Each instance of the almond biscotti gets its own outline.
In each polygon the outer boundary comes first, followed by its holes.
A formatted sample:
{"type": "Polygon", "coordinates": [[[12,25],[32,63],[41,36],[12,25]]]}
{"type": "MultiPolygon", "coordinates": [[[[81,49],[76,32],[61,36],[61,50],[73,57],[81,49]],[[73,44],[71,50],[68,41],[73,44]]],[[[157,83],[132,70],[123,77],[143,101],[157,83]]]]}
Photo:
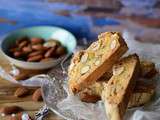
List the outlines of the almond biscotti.
{"type": "Polygon", "coordinates": [[[69,67],[68,73],[69,83],[69,88],[72,93],[74,93],[74,94],[79,92],[91,85],[98,79],[106,72],[110,70],[115,62],[119,60],[119,59],[128,49],[128,48],[124,40],[120,34],[116,32],[105,32],[107,33],[103,33],[98,37],[98,41],[94,42],[90,45],[88,49],[81,51],[75,54],[73,58],[69,67]]]}
{"type": "MultiPolygon", "coordinates": [[[[154,80],[142,79],[138,79],[136,83],[136,85],[134,89],[133,94],[130,98],[129,105],[128,103],[128,108],[137,107],[145,104],[149,102],[151,99],[155,92],[155,82],[154,80]]],[[[103,90],[103,83],[106,81],[99,81],[97,82],[88,88],[81,92],[80,92],[79,96],[81,100],[81,101],[89,103],[95,103],[100,100],[101,100],[101,94],[103,90]]]]}
{"type": "Polygon", "coordinates": [[[150,78],[154,77],[157,73],[157,71],[154,63],[150,61],[143,60],[142,62],[141,60],[141,69],[142,67],[141,73],[141,77],[146,78],[150,78]]]}
{"type": "MultiPolygon", "coordinates": [[[[146,61],[144,60],[140,62],[141,70],[140,75],[136,83],[136,86],[134,90],[133,97],[131,97],[129,107],[139,106],[144,104],[148,102],[151,98],[154,93],[155,89],[155,82],[154,80],[146,79],[147,75],[150,78],[155,76],[157,72],[151,72],[153,71],[157,71],[153,62],[149,61],[146,61]],[[155,74],[150,74],[150,73],[154,73],[155,74]],[[141,94],[141,97],[137,97],[140,96],[141,94]]],[[[105,73],[98,81],[84,90],[80,92],[79,96],[82,101],[84,102],[93,103],[99,101],[97,100],[101,100],[101,94],[103,90],[103,83],[106,82],[106,84],[111,77],[112,75],[112,70],[110,70],[110,72],[105,73]]]]}
{"type": "Polygon", "coordinates": [[[137,107],[145,104],[149,102],[154,94],[155,92],[156,86],[156,82],[153,80],[140,79],[135,83],[137,84],[134,90],[134,94],[131,96],[128,106],[128,108],[135,107],[137,107]]]}
{"type": "Polygon", "coordinates": [[[106,85],[105,83],[104,89],[102,92],[102,96],[101,96],[105,106],[106,114],[108,120],[123,120],[123,117],[126,111],[129,101],[130,98],[133,93],[134,88],[136,83],[136,80],[139,75],[140,68],[140,64],[139,59],[137,55],[131,55],[121,60],[116,64],[114,66],[113,71],[113,75],[106,85]]]}

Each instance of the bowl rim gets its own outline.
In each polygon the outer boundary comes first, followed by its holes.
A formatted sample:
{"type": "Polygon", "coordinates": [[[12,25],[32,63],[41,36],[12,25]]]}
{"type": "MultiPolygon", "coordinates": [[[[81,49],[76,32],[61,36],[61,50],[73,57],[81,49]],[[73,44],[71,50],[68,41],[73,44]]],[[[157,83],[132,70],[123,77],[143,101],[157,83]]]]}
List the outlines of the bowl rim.
{"type": "Polygon", "coordinates": [[[37,28],[41,27],[50,28],[55,28],[61,30],[62,30],[69,33],[74,39],[73,39],[75,43],[75,48],[73,49],[76,49],[77,44],[77,40],[75,36],[69,31],[63,28],[56,26],[51,26],[43,25],[45,26],[41,25],[43,26],[39,25],[41,26],[35,26],[27,27],[23,27],[19,29],[17,29],[7,33],[1,37],[0,48],[1,51],[4,56],[9,58],[12,59],[16,60],[17,62],[21,62],[25,64],[27,63],[28,64],[32,64],[37,65],[42,64],[46,64],[50,62],[57,61],[65,56],[73,53],[74,52],[68,53],[65,55],[63,55],[63,56],[56,59],[51,60],[53,61],[43,62],[31,62],[19,60],[10,56],[6,54],[2,48],[3,43],[7,37],[19,31],[27,29],[37,28]]]}

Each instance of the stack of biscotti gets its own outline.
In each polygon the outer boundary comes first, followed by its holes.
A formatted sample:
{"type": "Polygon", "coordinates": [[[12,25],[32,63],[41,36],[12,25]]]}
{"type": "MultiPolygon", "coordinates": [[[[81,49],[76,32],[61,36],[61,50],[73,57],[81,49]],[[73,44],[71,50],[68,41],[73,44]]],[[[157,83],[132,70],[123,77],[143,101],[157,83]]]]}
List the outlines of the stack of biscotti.
{"type": "MultiPolygon", "coordinates": [[[[149,73],[148,67],[148,63],[144,62],[140,65],[140,61],[138,55],[134,54],[127,57],[121,58],[125,53],[128,49],[127,45],[122,37],[119,33],[115,32],[105,32],[99,36],[97,41],[91,44],[88,49],[80,51],[73,56],[71,63],[68,70],[68,74],[69,82],[68,82],[70,93],[80,95],[81,100],[87,102],[91,102],[89,101],[95,102],[102,98],[106,109],[106,116],[111,120],[122,120],[128,105],[129,107],[138,105],[131,100],[135,98],[134,96],[141,91],[145,92],[148,90],[143,89],[142,84],[140,87],[136,87],[136,82],[139,81],[139,76],[144,76],[149,73]],[[142,68],[148,69],[144,72],[142,68]]],[[[143,100],[138,103],[143,105],[144,101],[143,100]]],[[[152,75],[156,72],[152,69],[152,75]]],[[[154,69],[154,65],[150,64],[149,66],[152,66],[154,69]]]]}
{"type": "MultiPolygon", "coordinates": [[[[140,68],[141,70],[139,78],[137,80],[135,89],[134,87],[134,92],[130,100],[128,107],[133,107],[142,105],[149,102],[152,97],[155,91],[155,81],[154,79],[150,79],[152,78],[156,75],[157,71],[153,62],[147,61],[141,61],[140,64],[140,68]]],[[[96,83],[85,89],[86,90],[81,91],[79,95],[81,100],[84,102],[93,103],[98,102],[96,101],[101,100],[101,94],[104,88],[103,83],[107,83],[112,74],[112,72],[108,72],[110,73],[105,73],[100,79],[96,81],[96,83]]]]}
{"type": "Polygon", "coordinates": [[[71,61],[71,66],[70,64],[68,72],[69,82],[69,88],[71,92],[75,94],[83,90],[89,86],[95,83],[97,79],[99,79],[105,72],[110,70],[115,62],[119,60],[122,55],[128,50],[128,48],[125,42],[119,33],[115,32],[105,32],[107,33],[103,33],[99,36],[98,41],[94,42],[90,45],[88,49],[76,53],[71,61]]]}

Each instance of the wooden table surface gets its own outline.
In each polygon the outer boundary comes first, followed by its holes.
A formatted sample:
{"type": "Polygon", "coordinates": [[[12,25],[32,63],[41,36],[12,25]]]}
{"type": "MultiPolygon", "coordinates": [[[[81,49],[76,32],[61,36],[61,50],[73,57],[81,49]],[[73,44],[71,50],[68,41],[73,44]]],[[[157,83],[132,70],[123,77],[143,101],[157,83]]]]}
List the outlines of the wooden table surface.
{"type": "MultiPolygon", "coordinates": [[[[15,89],[19,86],[8,81],[1,78],[0,79],[0,107],[3,106],[9,106],[16,105],[22,107],[25,111],[26,112],[33,118],[34,118],[34,116],[35,112],[39,110],[44,104],[43,102],[33,102],[31,96],[32,95],[22,98],[17,98],[13,96],[13,94],[15,90],[15,89]]],[[[0,51],[0,66],[4,68],[5,68],[6,72],[7,71],[11,69],[9,63],[4,57],[0,51]]],[[[49,120],[61,120],[63,119],[57,116],[53,113],[52,112],[44,119],[49,120]]],[[[5,117],[0,116],[0,120],[8,120],[9,116],[5,116],[5,117]]]]}

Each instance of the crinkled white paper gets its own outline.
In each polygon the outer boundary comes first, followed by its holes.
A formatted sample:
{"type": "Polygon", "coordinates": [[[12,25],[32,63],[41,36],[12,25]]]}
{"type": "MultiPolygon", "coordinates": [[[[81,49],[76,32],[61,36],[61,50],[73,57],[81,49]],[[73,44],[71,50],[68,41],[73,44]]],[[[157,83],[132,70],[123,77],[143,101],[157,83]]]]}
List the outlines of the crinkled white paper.
{"type": "MultiPolygon", "coordinates": [[[[42,85],[44,96],[46,103],[51,110],[62,117],[66,119],[77,120],[107,120],[106,117],[104,106],[102,101],[100,101],[95,104],[91,103],[87,103],[81,102],[79,98],[76,96],[70,95],[67,88],[67,77],[63,78],[59,78],[60,77],[56,76],[57,78],[49,81],[42,85]]],[[[156,95],[154,96],[152,101],[144,106],[134,108],[130,109],[127,110],[124,120],[160,120],[160,75],[158,75],[154,78],[157,82],[156,95]]],[[[131,53],[137,53],[141,58],[151,60],[155,62],[158,70],[160,69],[160,65],[159,64],[160,60],[159,57],[160,45],[144,44],[138,42],[134,40],[134,36],[128,35],[130,34],[126,31],[125,30],[124,35],[124,36],[129,47],[130,48],[128,54],[131,53]]]]}
{"type": "MultiPolygon", "coordinates": [[[[89,103],[85,103],[81,102],[77,96],[74,96],[70,95],[67,89],[67,76],[63,74],[61,67],[58,67],[53,69],[50,73],[50,77],[45,76],[47,75],[40,75],[33,77],[33,79],[26,80],[20,83],[21,84],[29,86],[39,85],[42,84],[43,97],[45,102],[50,109],[57,114],[66,119],[77,120],[107,120],[106,118],[104,106],[102,101],[100,101],[95,104],[89,103]]],[[[144,106],[131,109],[127,110],[127,112],[125,116],[125,120],[160,120],[160,75],[157,75],[155,79],[156,79],[157,83],[156,94],[151,102],[144,106]]],[[[141,58],[151,60],[155,62],[156,64],[157,69],[160,70],[160,64],[159,66],[160,60],[160,45],[154,45],[146,43],[141,43],[137,41],[134,40],[134,36],[129,33],[129,32],[125,31],[123,34],[129,48],[130,48],[128,54],[131,53],[137,53],[141,58]]],[[[0,75],[4,78],[13,82],[15,82],[15,80],[1,68],[0,69],[0,75]]]]}

